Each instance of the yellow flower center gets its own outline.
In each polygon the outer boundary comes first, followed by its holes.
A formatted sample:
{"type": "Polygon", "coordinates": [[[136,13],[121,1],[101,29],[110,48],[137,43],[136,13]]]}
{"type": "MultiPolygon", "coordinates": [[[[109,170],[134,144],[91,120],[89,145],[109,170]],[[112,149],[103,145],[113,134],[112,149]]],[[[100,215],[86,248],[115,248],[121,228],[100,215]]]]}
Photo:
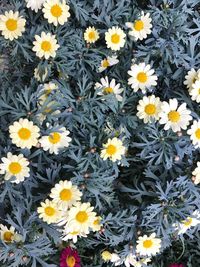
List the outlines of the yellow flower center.
{"type": "Polygon", "coordinates": [[[104,89],[104,93],[107,94],[113,93],[113,88],[109,87],[107,87],[104,89]]]}
{"type": "Polygon", "coordinates": [[[17,28],[17,20],[13,19],[8,19],[6,22],[6,26],[9,31],[15,31],[17,28]]]}
{"type": "Polygon", "coordinates": [[[174,110],[172,112],[171,110],[168,114],[168,117],[170,121],[174,123],[179,121],[180,120],[180,116],[179,112],[178,112],[174,110]]]}
{"type": "Polygon", "coordinates": [[[146,240],[143,242],[143,246],[147,249],[151,247],[152,247],[153,243],[151,240],[146,240]]]}
{"type": "Polygon", "coordinates": [[[90,40],[94,40],[95,38],[95,33],[96,32],[93,31],[89,32],[88,37],[90,40]]]}
{"type": "Polygon", "coordinates": [[[19,135],[20,139],[24,140],[28,140],[31,136],[31,131],[29,129],[25,128],[21,128],[18,132],[18,137],[19,135]]]}
{"type": "Polygon", "coordinates": [[[134,24],[134,28],[136,31],[140,31],[144,29],[144,25],[143,21],[139,20],[136,20],[134,24]]]}
{"type": "Polygon", "coordinates": [[[83,211],[79,211],[76,216],[76,220],[81,223],[83,223],[87,221],[88,219],[88,217],[87,212],[83,211]]]}
{"type": "Polygon", "coordinates": [[[104,261],[108,261],[111,260],[112,256],[112,254],[108,251],[104,251],[104,253],[103,251],[101,255],[104,261]]]}
{"type": "Polygon", "coordinates": [[[92,223],[95,225],[100,225],[100,221],[101,220],[97,219],[92,223]]]}
{"type": "Polygon", "coordinates": [[[54,133],[50,133],[52,134],[47,138],[49,138],[49,142],[53,143],[51,144],[56,144],[60,142],[61,138],[61,135],[59,133],[55,132],[54,133]]]}
{"type": "Polygon", "coordinates": [[[120,40],[120,36],[116,33],[112,35],[111,38],[112,43],[117,44],[118,44],[120,40]]]}
{"type": "Polygon", "coordinates": [[[66,260],[67,266],[70,267],[74,267],[76,263],[76,261],[74,257],[72,256],[68,256],[66,260]]]}
{"type": "Polygon", "coordinates": [[[49,206],[45,208],[45,214],[48,216],[54,216],[56,212],[54,208],[50,206],[49,206]]]}
{"type": "Polygon", "coordinates": [[[154,115],[156,111],[156,106],[153,104],[149,104],[145,106],[145,113],[149,115],[154,115]]]}
{"type": "Polygon", "coordinates": [[[52,47],[50,42],[48,41],[43,41],[41,44],[41,49],[46,52],[49,52],[51,50],[51,46],[52,47]]]}
{"type": "Polygon", "coordinates": [[[199,128],[195,131],[195,135],[197,139],[200,139],[200,128],[199,128]]]}
{"type": "Polygon", "coordinates": [[[102,63],[102,67],[106,68],[109,67],[110,64],[109,63],[107,59],[104,59],[102,63]]]}
{"type": "Polygon", "coordinates": [[[188,218],[184,221],[183,222],[183,223],[186,227],[191,225],[192,223],[192,218],[188,218]]]}
{"type": "Polygon", "coordinates": [[[20,173],[22,169],[21,165],[17,162],[13,162],[9,164],[9,168],[8,166],[10,172],[14,175],[19,174],[20,173]]]}
{"type": "Polygon", "coordinates": [[[3,239],[7,242],[11,242],[12,240],[12,238],[14,234],[12,232],[8,231],[6,231],[3,235],[3,239]]]}
{"type": "Polygon", "coordinates": [[[69,233],[72,235],[76,235],[80,233],[78,231],[74,231],[69,233]]]}
{"type": "Polygon", "coordinates": [[[117,150],[115,146],[113,145],[108,145],[107,150],[106,148],[106,153],[110,155],[111,156],[115,154],[117,150]]]}
{"type": "Polygon", "coordinates": [[[137,75],[137,80],[141,83],[145,83],[147,80],[147,76],[145,72],[139,72],[137,75]]]}
{"type": "Polygon", "coordinates": [[[61,16],[63,11],[62,12],[62,8],[57,4],[55,6],[54,4],[51,8],[51,12],[52,16],[56,17],[57,18],[61,16]]]}
{"type": "Polygon", "coordinates": [[[63,201],[67,201],[71,200],[72,196],[72,193],[70,189],[63,189],[60,193],[60,199],[63,201]]]}

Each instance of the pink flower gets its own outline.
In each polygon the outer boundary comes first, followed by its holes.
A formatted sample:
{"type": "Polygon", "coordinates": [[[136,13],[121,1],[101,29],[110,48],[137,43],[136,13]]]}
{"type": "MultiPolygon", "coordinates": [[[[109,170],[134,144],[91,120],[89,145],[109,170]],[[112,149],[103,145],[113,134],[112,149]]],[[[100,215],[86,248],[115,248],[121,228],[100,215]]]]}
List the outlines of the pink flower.
{"type": "Polygon", "coordinates": [[[80,258],[78,254],[77,250],[73,249],[70,247],[66,247],[66,248],[62,250],[60,258],[60,267],[81,267],[80,262],[80,258]]]}
{"type": "Polygon", "coordinates": [[[175,263],[172,264],[168,266],[171,267],[184,267],[184,265],[180,263],[181,264],[175,263]]]}

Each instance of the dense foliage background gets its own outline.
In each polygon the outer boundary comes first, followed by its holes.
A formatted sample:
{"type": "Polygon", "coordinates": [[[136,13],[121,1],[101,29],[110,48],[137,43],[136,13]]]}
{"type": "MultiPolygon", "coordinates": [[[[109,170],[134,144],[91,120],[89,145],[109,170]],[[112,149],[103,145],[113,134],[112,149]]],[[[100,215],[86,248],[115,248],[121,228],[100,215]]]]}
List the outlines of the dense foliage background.
{"type": "Polygon", "coordinates": [[[183,83],[187,72],[192,68],[198,69],[200,62],[199,46],[200,38],[199,0],[151,0],[147,1],[125,0],[72,0],[68,1],[71,16],[67,23],[62,26],[54,27],[44,19],[40,10],[36,13],[26,7],[25,1],[12,0],[0,2],[0,14],[8,10],[18,10],[26,20],[26,30],[20,38],[11,42],[0,36],[0,159],[10,151],[23,154],[30,162],[31,176],[22,183],[14,184],[4,180],[4,176],[0,175],[0,223],[11,225],[24,237],[22,242],[7,244],[0,242],[0,257],[1,267],[33,266],[58,266],[60,252],[68,243],[61,240],[57,225],[48,225],[38,217],[37,208],[48,196],[55,183],[65,179],[72,181],[83,193],[83,201],[90,202],[102,219],[103,228],[98,232],[92,233],[86,238],[79,238],[75,245],[81,257],[82,267],[112,266],[112,263],[104,263],[101,257],[101,252],[106,249],[124,257],[134,250],[138,235],[155,232],[162,240],[162,252],[153,258],[150,266],[163,267],[175,262],[181,262],[188,266],[197,267],[200,263],[200,238],[198,225],[179,237],[173,230],[173,223],[184,219],[200,206],[199,186],[194,185],[191,179],[193,171],[199,158],[199,149],[194,148],[186,131],[175,133],[171,130],[165,131],[159,123],[144,124],[136,115],[138,101],[144,96],[139,90],[136,94],[127,83],[129,77],[127,73],[132,63],[145,62],[153,67],[158,77],[158,85],[152,89],[152,93],[167,101],[171,98],[177,98],[179,103],[185,102],[192,113],[193,118],[199,119],[199,104],[191,100],[187,88],[183,83]],[[48,153],[41,148],[22,149],[15,146],[9,137],[8,127],[21,118],[27,118],[39,127],[42,134],[48,133],[48,124],[52,126],[61,125],[69,129],[72,141],[69,147],[57,155],[48,153]],[[102,59],[114,53],[105,46],[104,34],[110,27],[119,25],[127,34],[125,47],[117,52],[119,63],[101,73],[97,72],[102,59]],[[48,60],[37,58],[32,50],[35,33],[40,35],[41,31],[48,31],[56,35],[60,47],[55,57],[48,60]],[[150,13],[153,26],[151,35],[145,40],[135,41],[130,38],[125,22],[136,20],[141,11],[150,13]],[[121,164],[105,161],[99,156],[103,145],[113,136],[121,137],[128,150],[121,164]],[[94,91],[94,84],[106,75],[117,80],[124,88],[123,101],[119,102],[111,95],[107,95],[105,100],[94,91]],[[34,70],[37,67],[41,76],[48,68],[48,73],[45,82],[54,81],[59,88],[41,107],[38,103],[42,83],[34,77],[34,70]],[[82,35],[88,26],[93,26],[100,31],[100,39],[94,44],[87,45],[82,35]],[[55,104],[42,122],[41,118],[47,106],[52,100],[55,104]]]}

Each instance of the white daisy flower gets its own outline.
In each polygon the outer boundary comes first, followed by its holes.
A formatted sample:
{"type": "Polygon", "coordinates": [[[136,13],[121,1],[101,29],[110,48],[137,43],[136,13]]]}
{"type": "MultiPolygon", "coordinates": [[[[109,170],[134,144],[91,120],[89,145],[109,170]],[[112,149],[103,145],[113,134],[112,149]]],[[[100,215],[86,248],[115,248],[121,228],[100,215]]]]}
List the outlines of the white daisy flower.
{"type": "Polygon", "coordinates": [[[106,144],[103,144],[103,148],[100,155],[103,160],[105,160],[109,158],[111,161],[116,162],[117,160],[121,160],[123,155],[125,155],[126,149],[121,140],[115,137],[111,139],[109,138],[106,144]]]}
{"type": "Polygon", "coordinates": [[[63,215],[63,217],[64,221],[66,219],[67,221],[66,228],[71,232],[77,231],[83,234],[88,234],[90,230],[91,226],[95,219],[96,215],[95,211],[94,213],[93,210],[95,208],[91,207],[90,203],[82,203],[78,202],[72,207],[71,207],[67,214],[67,216],[65,219],[63,215]]]}
{"type": "Polygon", "coordinates": [[[119,87],[122,86],[118,83],[117,85],[115,79],[112,79],[110,83],[107,76],[105,78],[101,78],[100,83],[98,81],[95,85],[95,89],[100,90],[98,89],[102,89],[99,93],[98,91],[98,95],[101,95],[114,94],[116,98],[118,101],[122,101],[123,99],[123,98],[120,94],[122,93],[124,89],[119,87]]]}
{"type": "Polygon", "coordinates": [[[199,210],[195,210],[192,214],[191,217],[187,217],[187,218],[176,225],[176,229],[178,230],[178,235],[183,234],[189,229],[192,227],[197,226],[200,222],[200,215],[199,210]]]}
{"type": "Polygon", "coordinates": [[[7,243],[20,242],[22,240],[22,236],[20,235],[16,232],[14,227],[12,226],[11,225],[9,229],[6,225],[0,224],[0,238],[3,242],[7,243]]]}
{"type": "Polygon", "coordinates": [[[194,181],[194,185],[195,183],[196,185],[200,183],[200,162],[197,162],[197,166],[192,173],[192,175],[195,177],[194,181]]]}
{"type": "Polygon", "coordinates": [[[32,50],[37,53],[35,54],[40,58],[44,57],[46,59],[50,59],[48,58],[53,57],[53,59],[56,55],[56,52],[59,47],[60,47],[57,43],[56,37],[50,33],[41,32],[41,36],[37,35],[35,35],[35,40],[33,43],[34,46],[33,46],[32,50]]]}
{"type": "Polygon", "coordinates": [[[7,155],[7,157],[3,157],[1,160],[3,163],[0,164],[0,174],[5,174],[4,180],[9,180],[14,177],[16,179],[10,181],[13,183],[17,183],[17,184],[25,180],[25,178],[29,177],[30,175],[30,170],[28,166],[29,164],[28,160],[21,154],[17,155],[13,155],[13,154],[9,152],[7,155]]]}
{"type": "Polygon", "coordinates": [[[131,66],[131,70],[128,71],[128,73],[131,77],[128,79],[128,83],[134,90],[134,92],[137,92],[140,88],[144,94],[146,91],[146,89],[148,89],[153,86],[157,86],[157,82],[156,82],[158,78],[156,75],[152,75],[154,74],[154,70],[153,69],[152,70],[150,65],[145,65],[145,63],[140,63],[137,65],[138,64],[134,64],[131,66]]]}
{"type": "Polygon", "coordinates": [[[59,132],[53,132],[46,136],[42,136],[40,140],[39,141],[41,145],[41,146],[45,151],[49,150],[49,153],[52,154],[58,154],[60,149],[65,148],[67,148],[72,139],[68,136],[71,133],[64,127],[63,127],[59,129],[59,132]]]}
{"type": "Polygon", "coordinates": [[[31,146],[36,146],[38,142],[39,133],[40,129],[35,125],[34,126],[33,122],[22,118],[18,120],[20,121],[14,122],[14,124],[10,126],[9,127],[10,138],[12,139],[12,143],[21,148],[27,148],[29,149],[33,147],[31,146]]]}
{"type": "Polygon", "coordinates": [[[194,120],[192,125],[190,129],[187,132],[188,135],[190,135],[190,139],[192,140],[193,145],[197,148],[199,147],[200,149],[200,120],[198,121],[194,120]]]}
{"type": "Polygon", "coordinates": [[[57,24],[64,25],[64,23],[68,21],[68,19],[70,16],[69,10],[69,6],[67,5],[65,0],[46,0],[46,2],[44,3],[42,11],[43,11],[44,17],[45,18],[47,19],[49,23],[53,23],[56,27],[57,26],[59,25],[57,24]]]}
{"type": "Polygon", "coordinates": [[[93,222],[92,226],[91,227],[93,231],[99,231],[100,230],[102,226],[101,221],[102,218],[99,216],[97,216],[93,222]]]}
{"type": "Polygon", "coordinates": [[[72,240],[73,243],[76,243],[78,239],[78,237],[87,237],[87,235],[83,233],[81,233],[77,231],[72,232],[68,232],[68,228],[67,230],[66,226],[63,232],[62,240],[65,241],[72,240]]]}
{"type": "Polygon", "coordinates": [[[52,82],[48,82],[50,83],[45,83],[42,87],[42,88],[41,92],[43,93],[39,98],[39,104],[42,105],[43,105],[45,101],[46,101],[48,97],[53,91],[58,89],[58,85],[52,82]]]}
{"type": "Polygon", "coordinates": [[[139,104],[137,107],[138,112],[137,113],[136,115],[141,119],[143,119],[144,123],[151,123],[151,122],[159,120],[160,116],[161,108],[161,102],[159,97],[155,97],[155,95],[151,95],[149,96],[144,96],[142,100],[139,100],[139,104]]]}
{"type": "Polygon", "coordinates": [[[177,99],[174,98],[169,100],[169,103],[165,102],[166,101],[162,102],[161,108],[162,110],[160,114],[161,119],[159,120],[160,124],[165,124],[164,129],[167,130],[172,129],[172,131],[177,132],[181,130],[181,129],[186,130],[190,120],[192,120],[192,119],[191,115],[190,117],[191,111],[186,108],[186,103],[181,104],[178,108],[178,103],[177,99]]]}
{"type": "Polygon", "coordinates": [[[118,27],[113,27],[109,29],[108,30],[105,34],[105,39],[107,47],[108,48],[110,48],[115,51],[120,50],[120,48],[124,47],[125,43],[125,39],[126,35],[122,29],[118,27]]]}
{"type": "Polygon", "coordinates": [[[112,253],[111,258],[110,262],[111,261],[115,266],[118,266],[122,264],[122,261],[117,253],[112,253]]]}
{"type": "Polygon", "coordinates": [[[146,37],[151,33],[152,23],[151,25],[152,18],[151,20],[150,15],[148,12],[145,16],[143,12],[140,18],[132,23],[127,21],[126,26],[132,30],[129,31],[129,35],[135,37],[133,38],[137,41],[138,39],[141,40],[148,38],[146,37]]]}
{"type": "Polygon", "coordinates": [[[78,201],[80,201],[82,194],[78,189],[78,187],[74,185],[72,185],[71,181],[60,181],[60,182],[56,184],[54,188],[51,189],[51,192],[50,197],[58,204],[58,208],[62,210],[66,210],[76,203],[78,201]]]}
{"type": "Polygon", "coordinates": [[[155,255],[160,252],[161,244],[161,240],[160,238],[156,238],[156,234],[154,233],[153,232],[150,236],[144,235],[145,236],[140,236],[137,241],[136,252],[141,255],[144,256],[150,256],[155,255]]]}
{"type": "Polygon", "coordinates": [[[144,267],[142,266],[146,265],[151,262],[151,259],[149,258],[144,258],[140,259],[136,258],[136,256],[134,254],[130,253],[126,258],[124,262],[125,266],[128,267],[132,266],[137,267],[144,267]]]}
{"type": "Polygon", "coordinates": [[[100,71],[98,72],[103,72],[105,70],[109,67],[117,64],[119,61],[117,58],[117,56],[115,56],[109,57],[108,55],[108,57],[101,61],[101,65],[98,70],[100,71]]]}
{"type": "Polygon", "coordinates": [[[12,41],[19,38],[25,30],[25,28],[26,20],[21,16],[19,16],[19,12],[18,11],[14,12],[11,9],[10,11],[6,11],[4,15],[0,15],[0,30],[5,39],[10,39],[8,40],[12,41]]]}
{"type": "Polygon", "coordinates": [[[45,222],[48,224],[55,223],[57,223],[61,218],[61,210],[60,212],[57,205],[58,204],[53,201],[46,199],[45,202],[41,202],[41,206],[37,208],[37,211],[39,215],[39,219],[40,218],[45,222]]]}
{"type": "Polygon", "coordinates": [[[190,91],[189,92],[190,95],[192,100],[198,102],[196,103],[200,103],[200,79],[198,80],[194,83],[193,82],[192,87],[190,91]]]}
{"type": "Polygon", "coordinates": [[[189,90],[189,93],[192,89],[192,85],[198,80],[200,80],[200,70],[197,70],[197,71],[193,68],[189,71],[188,71],[187,75],[185,77],[184,85],[186,85],[189,90]]]}
{"type": "Polygon", "coordinates": [[[99,34],[97,30],[96,31],[95,27],[89,27],[85,30],[84,35],[84,40],[88,43],[95,43],[99,38],[99,34]]]}
{"type": "Polygon", "coordinates": [[[41,9],[43,4],[46,0],[25,0],[27,4],[26,3],[27,8],[29,8],[34,11],[37,12],[38,12],[39,9],[41,9]]]}

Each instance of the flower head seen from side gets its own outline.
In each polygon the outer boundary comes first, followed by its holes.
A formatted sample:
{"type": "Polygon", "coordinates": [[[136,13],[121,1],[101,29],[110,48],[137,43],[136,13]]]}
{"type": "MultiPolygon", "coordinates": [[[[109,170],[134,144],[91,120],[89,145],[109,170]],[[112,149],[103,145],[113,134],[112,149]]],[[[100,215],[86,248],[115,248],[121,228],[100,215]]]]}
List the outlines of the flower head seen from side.
{"type": "Polygon", "coordinates": [[[107,69],[107,68],[117,64],[119,61],[117,58],[117,56],[111,56],[113,57],[107,56],[109,57],[105,58],[101,61],[101,65],[98,70],[100,71],[98,72],[102,72],[107,69]]]}
{"type": "Polygon", "coordinates": [[[177,132],[181,130],[181,129],[186,130],[189,123],[192,119],[191,115],[191,111],[186,108],[186,103],[181,104],[178,108],[178,102],[176,98],[169,100],[169,104],[168,102],[162,102],[161,108],[162,110],[160,114],[161,119],[159,120],[160,124],[165,124],[164,129],[165,130],[169,130],[171,127],[172,131],[177,132]]]}
{"type": "Polygon", "coordinates": [[[0,238],[3,242],[8,243],[19,242],[21,239],[21,235],[20,235],[16,232],[14,227],[12,226],[11,225],[9,229],[6,225],[0,224],[0,238]]]}
{"type": "Polygon", "coordinates": [[[103,260],[103,261],[107,262],[111,260],[112,256],[112,253],[107,250],[104,250],[101,254],[101,256],[103,260]]]}
{"type": "Polygon", "coordinates": [[[42,105],[43,105],[45,101],[46,101],[48,97],[53,91],[58,89],[58,85],[52,82],[48,82],[50,83],[45,83],[42,88],[41,92],[42,94],[39,98],[39,104],[42,105]]]}
{"type": "Polygon", "coordinates": [[[123,100],[123,96],[122,98],[121,94],[124,90],[119,83],[116,83],[115,79],[113,79],[110,81],[109,82],[107,75],[105,78],[101,78],[100,83],[98,81],[95,85],[95,89],[100,90],[98,89],[103,89],[96,94],[101,95],[106,95],[111,94],[115,95],[115,96],[118,101],[122,101],[123,100]]]}
{"type": "Polygon", "coordinates": [[[52,132],[48,135],[46,136],[42,136],[40,140],[39,141],[41,145],[41,146],[45,151],[49,150],[49,153],[52,154],[58,154],[60,149],[63,149],[68,147],[72,139],[68,136],[70,133],[65,127],[61,127],[59,130],[59,131],[52,132]]]}
{"type": "Polygon", "coordinates": [[[145,265],[146,265],[151,262],[151,259],[149,258],[137,258],[134,254],[130,253],[125,259],[124,263],[126,267],[132,267],[130,266],[139,267],[143,267],[145,263],[145,265]]]}
{"type": "Polygon", "coordinates": [[[103,148],[100,155],[103,160],[105,160],[109,158],[111,161],[116,162],[117,160],[121,160],[123,155],[125,155],[126,149],[121,140],[115,137],[111,139],[109,138],[107,142],[108,143],[103,144],[103,148]]]}
{"type": "Polygon", "coordinates": [[[134,92],[136,92],[140,89],[144,94],[146,91],[146,89],[148,89],[153,86],[156,86],[157,84],[157,79],[158,79],[156,75],[154,75],[154,70],[150,68],[152,67],[149,65],[144,64],[146,63],[141,63],[137,64],[133,64],[131,67],[131,70],[128,71],[128,73],[131,77],[128,79],[128,83],[134,90],[134,92]]]}
{"type": "Polygon", "coordinates": [[[200,79],[198,80],[194,83],[193,82],[192,87],[190,91],[189,92],[190,95],[192,100],[198,102],[196,103],[200,103],[200,79]]]}
{"type": "Polygon", "coordinates": [[[40,72],[37,66],[34,70],[34,78],[39,82],[44,82],[47,78],[49,73],[47,68],[45,68],[42,70],[40,72]]]}
{"type": "Polygon", "coordinates": [[[200,162],[197,162],[197,166],[192,173],[192,174],[194,177],[194,184],[196,184],[196,185],[200,183],[200,162]]]}
{"type": "Polygon", "coordinates": [[[53,202],[55,201],[51,201],[47,199],[46,198],[45,202],[41,202],[41,206],[37,208],[37,211],[39,215],[39,219],[40,218],[45,222],[48,224],[55,223],[56,223],[60,220],[61,216],[61,213],[58,208],[57,203],[53,202]]]}
{"type": "Polygon", "coordinates": [[[97,216],[93,222],[92,226],[91,227],[93,231],[99,231],[100,230],[102,226],[101,221],[102,218],[99,216],[97,216]]]}
{"type": "Polygon", "coordinates": [[[96,31],[95,27],[89,27],[85,30],[84,35],[84,40],[88,43],[95,43],[99,38],[99,34],[97,30],[96,31]]]}
{"type": "Polygon", "coordinates": [[[160,252],[161,244],[161,239],[156,237],[156,235],[157,234],[153,233],[149,236],[145,235],[144,236],[140,236],[137,241],[136,251],[139,255],[144,256],[151,256],[155,255],[160,252]]]}
{"type": "Polygon", "coordinates": [[[71,232],[76,232],[76,231],[84,234],[88,234],[90,230],[91,226],[95,220],[96,214],[93,210],[94,208],[89,204],[91,203],[83,203],[77,202],[74,206],[69,209],[67,216],[67,222],[66,226],[69,230],[71,232]]]}
{"type": "Polygon", "coordinates": [[[66,247],[66,248],[62,250],[60,257],[60,267],[81,267],[81,261],[79,256],[78,251],[70,247],[66,247]]]}
{"type": "Polygon", "coordinates": [[[77,232],[79,231],[74,231],[72,232],[68,231],[67,227],[64,227],[62,238],[63,241],[67,241],[72,240],[73,243],[76,243],[78,239],[78,237],[87,237],[87,235],[83,233],[77,232]]]}
{"type": "Polygon", "coordinates": [[[198,80],[200,80],[200,70],[197,70],[197,71],[193,68],[189,71],[188,71],[187,75],[185,77],[184,85],[186,85],[189,91],[189,93],[192,89],[192,85],[198,80]]]}
{"type": "Polygon", "coordinates": [[[21,118],[19,121],[14,122],[13,125],[9,126],[9,128],[10,138],[12,139],[12,143],[21,148],[27,148],[29,149],[37,145],[39,136],[40,135],[39,133],[40,129],[35,125],[34,126],[33,122],[26,119],[21,118]]]}
{"type": "Polygon", "coordinates": [[[26,3],[27,8],[31,8],[30,9],[36,12],[41,9],[43,4],[46,0],[25,0],[27,4],[26,3]]]}
{"type": "Polygon", "coordinates": [[[149,96],[144,96],[143,99],[139,100],[139,103],[137,107],[138,112],[137,113],[138,118],[143,119],[144,123],[150,123],[159,120],[160,116],[161,108],[161,102],[159,97],[155,97],[155,95],[151,95],[149,96]]]}
{"type": "Polygon", "coordinates": [[[190,135],[190,138],[193,144],[196,148],[200,148],[200,120],[198,121],[194,120],[192,126],[191,124],[191,128],[189,130],[188,128],[187,134],[190,135]]]}
{"type": "Polygon", "coordinates": [[[18,11],[14,12],[11,9],[10,11],[6,11],[4,15],[0,15],[0,30],[5,39],[10,39],[8,40],[12,41],[19,38],[25,30],[25,28],[26,20],[21,16],[19,16],[19,12],[18,11]]]}
{"type": "Polygon", "coordinates": [[[148,12],[145,16],[143,12],[141,16],[138,20],[135,20],[132,24],[131,22],[127,22],[126,25],[129,29],[130,27],[129,35],[134,37],[134,38],[137,42],[138,38],[140,40],[146,39],[149,34],[151,33],[152,23],[151,24],[152,18],[151,20],[150,15],[148,12]]]}
{"type": "Polygon", "coordinates": [[[3,157],[1,160],[3,163],[0,164],[0,174],[5,174],[4,180],[9,180],[14,177],[13,181],[12,179],[11,182],[13,183],[17,183],[17,184],[25,180],[25,178],[29,177],[30,175],[30,170],[28,166],[29,164],[28,160],[21,154],[17,155],[13,155],[13,154],[9,152],[7,155],[7,157],[3,157]]]}
{"type": "Polygon", "coordinates": [[[61,181],[55,185],[54,188],[52,188],[50,196],[58,205],[59,209],[63,210],[67,210],[69,208],[77,202],[80,201],[82,194],[75,185],[72,185],[71,181],[61,181]]]}
{"type": "Polygon", "coordinates": [[[70,16],[69,10],[69,6],[67,5],[65,0],[46,0],[46,2],[44,3],[42,11],[43,11],[44,17],[45,18],[49,21],[48,22],[53,24],[56,26],[58,26],[58,24],[63,25],[64,25],[64,23],[68,21],[68,19],[70,16]]]}
{"type": "Polygon", "coordinates": [[[192,214],[192,215],[188,217],[184,220],[183,220],[179,223],[177,225],[178,235],[183,234],[189,229],[192,227],[197,226],[200,222],[200,214],[199,210],[195,210],[192,214]]]}
{"type": "Polygon", "coordinates": [[[107,47],[107,48],[111,48],[109,49],[116,51],[120,50],[120,48],[124,47],[125,43],[125,39],[126,35],[122,29],[118,27],[113,27],[109,29],[108,30],[105,34],[105,39],[107,47]]]}
{"type": "Polygon", "coordinates": [[[33,46],[32,50],[37,53],[36,54],[37,57],[42,58],[44,57],[46,60],[50,58],[50,57],[55,58],[57,49],[60,47],[57,43],[56,36],[49,33],[42,32],[41,35],[42,36],[36,35],[35,36],[35,41],[33,42],[33,46]]]}

